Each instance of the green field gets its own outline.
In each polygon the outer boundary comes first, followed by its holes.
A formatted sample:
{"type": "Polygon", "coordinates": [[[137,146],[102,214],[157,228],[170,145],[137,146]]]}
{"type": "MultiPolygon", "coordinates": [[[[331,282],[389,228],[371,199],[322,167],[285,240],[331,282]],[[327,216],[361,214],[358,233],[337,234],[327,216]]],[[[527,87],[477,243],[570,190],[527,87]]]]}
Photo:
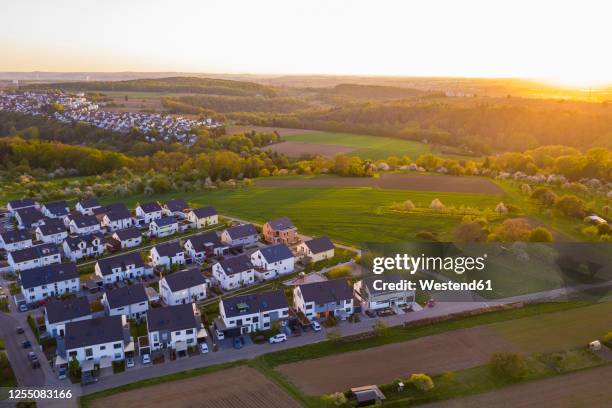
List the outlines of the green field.
{"type": "Polygon", "coordinates": [[[373,160],[385,159],[391,156],[402,156],[406,155],[414,159],[423,154],[430,153],[432,148],[429,145],[419,142],[383,137],[343,133],[321,132],[316,132],[297,135],[287,135],[282,138],[287,141],[296,141],[308,143],[329,144],[347,146],[357,148],[350,155],[373,160]]]}

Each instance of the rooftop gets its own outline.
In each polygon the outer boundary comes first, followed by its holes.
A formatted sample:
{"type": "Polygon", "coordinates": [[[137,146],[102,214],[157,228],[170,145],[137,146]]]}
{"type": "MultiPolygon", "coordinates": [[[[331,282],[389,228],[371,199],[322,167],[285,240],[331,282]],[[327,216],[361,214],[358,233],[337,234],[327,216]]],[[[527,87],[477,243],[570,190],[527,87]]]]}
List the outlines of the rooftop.
{"type": "Polygon", "coordinates": [[[272,263],[291,258],[293,258],[293,254],[289,248],[286,244],[273,244],[275,245],[270,245],[263,248],[259,249],[259,251],[268,263],[272,263]]]}
{"type": "Polygon", "coordinates": [[[49,265],[26,270],[20,272],[21,285],[26,289],[47,285],[66,280],[76,279],[80,278],[75,262],[70,262],[66,263],[49,265]]]}
{"type": "Polygon", "coordinates": [[[105,343],[124,341],[124,336],[122,320],[122,316],[106,316],[97,318],[73,322],[66,323],[65,346],[66,350],[82,347],[105,343]]]}
{"type": "Polygon", "coordinates": [[[258,235],[256,228],[251,224],[244,224],[228,228],[227,231],[229,235],[232,239],[237,239],[246,237],[254,235],[258,235]]]}
{"type": "Polygon", "coordinates": [[[226,317],[229,318],[246,314],[259,313],[279,309],[287,308],[289,307],[287,299],[284,292],[280,289],[275,291],[261,292],[250,294],[235,296],[222,299],[226,317]]]}
{"type": "Polygon", "coordinates": [[[147,311],[147,323],[149,332],[156,331],[171,331],[188,329],[193,328],[199,328],[200,324],[195,317],[192,303],[156,308],[152,308],[147,311]]]}
{"type": "Polygon", "coordinates": [[[326,237],[318,237],[304,242],[305,245],[315,254],[321,253],[326,251],[333,250],[335,247],[331,240],[326,237]]]}
{"type": "Polygon", "coordinates": [[[91,314],[91,310],[89,302],[86,296],[73,299],[63,300],[52,300],[45,305],[45,311],[47,319],[50,323],[55,323],[68,321],[77,318],[89,315],[91,314]]]}
{"type": "Polygon", "coordinates": [[[164,277],[164,278],[170,289],[174,292],[186,289],[192,287],[204,284],[206,283],[206,280],[202,274],[197,267],[170,274],[164,277]]]}
{"type": "Polygon", "coordinates": [[[245,254],[243,254],[236,256],[227,258],[223,260],[219,261],[219,263],[223,269],[226,275],[231,275],[241,273],[253,269],[254,265],[251,262],[250,257],[245,254]]]}
{"type": "Polygon", "coordinates": [[[273,220],[267,222],[267,223],[272,229],[276,230],[280,230],[295,229],[296,227],[288,217],[283,217],[273,220]]]}
{"type": "Polygon", "coordinates": [[[148,298],[143,284],[134,284],[111,290],[106,292],[106,295],[108,302],[110,308],[116,308],[137,303],[148,301],[148,298]]]}
{"type": "Polygon", "coordinates": [[[300,290],[305,301],[309,302],[313,301],[317,304],[321,304],[349,300],[353,298],[353,292],[346,279],[342,278],[301,285],[299,285],[300,290]]]}

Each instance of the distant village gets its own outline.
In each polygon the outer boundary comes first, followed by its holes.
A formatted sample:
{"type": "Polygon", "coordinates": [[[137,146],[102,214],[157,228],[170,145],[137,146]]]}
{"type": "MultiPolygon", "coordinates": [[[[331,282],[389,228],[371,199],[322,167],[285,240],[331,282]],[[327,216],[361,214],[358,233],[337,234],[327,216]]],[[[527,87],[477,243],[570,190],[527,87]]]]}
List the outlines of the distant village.
{"type": "Polygon", "coordinates": [[[82,122],[100,128],[121,133],[127,133],[134,129],[145,135],[145,140],[149,142],[161,141],[166,142],[177,141],[189,146],[193,144],[196,138],[192,130],[197,127],[215,127],[220,125],[210,118],[198,120],[189,119],[179,116],[140,112],[113,112],[100,109],[100,105],[88,100],[84,93],[69,94],[64,92],[50,91],[41,92],[0,93],[0,111],[16,112],[29,115],[49,117],[63,123],[75,123],[82,122]]]}

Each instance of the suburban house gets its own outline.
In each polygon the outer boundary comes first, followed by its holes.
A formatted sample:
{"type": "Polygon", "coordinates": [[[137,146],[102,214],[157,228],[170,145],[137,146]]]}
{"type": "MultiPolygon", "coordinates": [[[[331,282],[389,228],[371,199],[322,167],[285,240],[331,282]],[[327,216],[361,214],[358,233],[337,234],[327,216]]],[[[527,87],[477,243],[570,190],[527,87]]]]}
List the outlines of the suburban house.
{"type": "Polygon", "coordinates": [[[104,212],[102,219],[101,225],[111,231],[115,231],[133,226],[133,220],[129,211],[125,204],[121,203],[114,203],[116,204],[111,204],[105,207],[104,212]]]}
{"type": "Polygon", "coordinates": [[[293,244],[299,241],[299,238],[297,233],[297,229],[288,217],[281,218],[269,221],[263,225],[262,231],[265,241],[271,244],[276,244],[281,243],[289,245],[293,244]]]}
{"type": "Polygon", "coordinates": [[[119,361],[124,359],[124,353],[126,340],[127,322],[123,316],[106,316],[90,319],[70,322],[65,325],[65,329],[66,333],[64,337],[63,348],[58,344],[59,353],[65,360],[66,365],[73,359],[77,359],[82,367],[85,361],[91,361],[102,366],[112,366],[112,361],[119,361]]]}
{"type": "Polygon", "coordinates": [[[10,215],[14,217],[18,210],[22,210],[30,208],[36,210],[40,208],[38,203],[36,203],[33,199],[25,198],[27,199],[15,200],[9,201],[7,205],[7,209],[10,215]]]}
{"type": "Polygon", "coordinates": [[[415,291],[409,290],[382,290],[381,282],[398,284],[402,282],[402,277],[397,274],[385,274],[383,275],[377,275],[369,276],[355,283],[353,288],[356,299],[363,305],[364,309],[369,309],[373,310],[393,307],[394,306],[402,306],[412,304],[415,300],[415,291]]]}
{"type": "Polygon", "coordinates": [[[184,199],[174,199],[166,202],[162,205],[162,211],[164,215],[169,216],[174,216],[180,219],[186,219],[186,213],[189,209],[188,205],[184,199]]]}
{"type": "Polygon", "coordinates": [[[49,265],[20,271],[21,291],[27,303],[32,303],[40,301],[50,297],[59,296],[68,293],[77,293],[80,287],[80,281],[75,262],[49,265]]]}
{"type": "Polygon", "coordinates": [[[102,300],[107,315],[111,316],[120,315],[124,315],[131,319],[139,319],[145,316],[149,306],[148,299],[144,285],[141,283],[126,286],[108,291],[104,293],[102,300]]]}
{"type": "Polygon", "coordinates": [[[86,295],[72,299],[62,300],[54,300],[47,303],[44,308],[45,324],[47,333],[54,337],[63,337],[65,334],[65,325],[70,322],[91,319],[92,315],[90,304],[86,295]]]}
{"type": "Polygon", "coordinates": [[[4,249],[5,251],[9,252],[30,247],[33,246],[32,237],[28,231],[24,230],[14,230],[10,231],[7,231],[0,233],[0,249],[4,249]]]}
{"type": "Polygon", "coordinates": [[[269,329],[277,322],[281,322],[289,317],[289,305],[283,289],[275,291],[261,292],[225,298],[219,302],[219,318],[216,322],[217,328],[228,334],[234,336],[269,329]]]}
{"type": "Polygon", "coordinates": [[[172,235],[178,233],[178,221],[172,216],[166,217],[152,220],[149,226],[150,235],[157,237],[163,237],[172,235]]]}
{"type": "Polygon", "coordinates": [[[341,278],[331,280],[312,283],[296,286],[293,291],[293,298],[295,308],[304,313],[307,318],[317,318],[322,319],[330,316],[337,317],[347,316],[353,314],[353,291],[346,279],[341,278]]]}
{"type": "Polygon", "coordinates": [[[275,244],[256,250],[251,256],[251,261],[255,268],[255,276],[261,280],[267,280],[272,279],[280,275],[288,274],[294,272],[294,255],[286,244],[275,244]]]}
{"type": "Polygon", "coordinates": [[[136,217],[138,222],[145,225],[151,223],[151,221],[162,218],[162,209],[160,205],[156,202],[149,202],[151,203],[138,204],[135,210],[136,217]]]}
{"type": "Polygon", "coordinates": [[[297,247],[297,251],[298,255],[307,259],[311,262],[316,262],[335,257],[334,255],[335,246],[329,238],[325,237],[319,237],[300,243],[297,247]]]}
{"type": "Polygon", "coordinates": [[[163,302],[168,305],[175,305],[196,302],[205,299],[206,295],[206,289],[207,283],[205,278],[198,268],[192,268],[178,272],[162,277],[159,282],[159,290],[160,296],[163,302]]]}
{"type": "Polygon", "coordinates": [[[130,248],[139,246],[142,242],[142,236],[140,230],[136,227],[132,227],[128,228],[115,231],[110,238],[118,243],[120,248],[130,248]]]}
{"type": "Polygon", "coordinates": [[[8,260],[9,266],[12,271],[21,271],[47,265],[59,263],[61,262],[61,256],[60,252],[55,244],[41,244],[34,246],[14,251],[8,253],[8,260]]]}
{"type": "Polygon", "coordinates": [[[62,220],[58,219],[47,219],[44,223],[36,228],[35,233],[37,240],[41,241],[45,243],[50,243],[59,244],[63,242],[67,237],[68,233],[62,220]]]}
{"type": "Polygon", "coordinates": [[[41,210],[44,216],[51,218],[60,218],[60,219],[69,214],[69,208],[66,201],[59,201],[57,202],[47,203],[43,205],[41,210]]]}
{"type": "Polygon", "coordinates": [[[215,249],[221,245],[220,239],[215,231],[211,231],[191,236],[184,242],[184,248],[187,254],[196,262],[200,263],[208,257],[215,255],[215,249]]]}
{"type": "Polygon", "coordinates": [[[95,215],[84,214],[76,214],[72,216],[68,226],[72,234],[77,234],[79,235],[88,234],[100,231],[101,229],[100,223],[95,215]]]}
{"type": "Polygon", "coordinates": [[[105,284],[117,282],[147,275],[152,275],[153,272],[151,268],[146,268],[140,254],[137,252],[132,252],[107,258],[100,259],[96,262],[95,269],[95,274],[101,278],[105,284]]]}
{"type": "Polygon", "coordinates": [[[37,209],[32,207],[21,209],[16,211],[15,216],[18,223],[19,228],[26,229],[33,229],[42,224],[46,218],[42,212],[37,209]]]}
{"type": "Polygon", "coordinates": [[[210,225],[214,225],[218,224],[218,214],[215,208],[211,206],[196,208],[191,210],[187,213],[187,217],[188,221],[195,224],[197,228],[203,228],[210,225]]]}
{"type": "Polygon", "coordinates": [[[228,228],[221,233],[221,241],[225,244],[229,246],[252,246],[256,244],[259,240],[259,234],[256,229],[252,224],[244,224],[228,228]]]}
{"type": "Polygon", "coordinates": [[[180,245],[178,241],[173,241],[175,242],[164,243],[154,246],[150,251],[151,264],[156,267],[160,267],[170,269],[174,265],[185,265],[185,254],[184,250],[180,245]]]}
{"type": "Polygon", "coordinates": [[[84,215],[94,215],[94,210],[102,208],[102,207],[96,198],[91,198],[89,199],[85,199],[80,201],[76,203],[75,209],[79,212],[84,215]]]}
{"type": "Polygon", "coordinates": [[[186,351],[188,346],[196,346],[201,325],[200,318],[194,303],[189,303],[180,305],[149,309],[147,313],[147,325],[149,336],[149,342],[152,351],[166,348],[178,351],[186,351]]]}
{"type": "Polygon", "coordinates": [[[95,257],[101,255],[105,252],[106,247],[104,239],[104,235],[100,232],[96,232],[94,233],[77,236],[70,236],[65,239],[62,246],[63,251],[65,256],[75,262],[78,260],[89,257],[95,257]]]}
{"type": "Polygon", "coordinates": [[[249,285],[254,283],[255,277],[254,267],[249,256],[245,254],[242,254],[237,256],[226,258],[214,264],[212,268],[212,274],[216,282],[225,290],[230,290],[249,285]]]}

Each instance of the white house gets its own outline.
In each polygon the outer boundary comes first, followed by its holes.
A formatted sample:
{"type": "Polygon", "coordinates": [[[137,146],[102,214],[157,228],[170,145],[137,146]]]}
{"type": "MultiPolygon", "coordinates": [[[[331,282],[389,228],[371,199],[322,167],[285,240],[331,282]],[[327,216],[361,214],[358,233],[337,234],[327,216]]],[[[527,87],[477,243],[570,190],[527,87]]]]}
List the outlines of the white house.
{"type": "Polygon", "coordinates": [[[92,319],[83,320],[67,323],[65,327],[64,346],[58,350],[65,350],[63,357],[68,364],[72,359],[76,359],[82,367],[85,361],[90,361],[99,364],[104,360],[115,361],[123,360],[125,356],[126,333],[130,333],[124,316],[105,316],[92,319]]]}
{"type": "Polygon", "coordinates": [[[107,315],[113,316],[118,315],[124,315],[132,319],[139,319],[145,316],[149,306],[148,299],[144,285],[140,283],[126,286],[108,291],[104,293],[102,300],[107,315]]]}
{"type": "Polygon", "coordinates": [[[67,237],[68,233],[64,224],[61,219],[47,219],[44,223],[36,228],[35,233],[37,240],[47,243],[61,244],[67,237]]]}
{"type": "Polygon", "coordinates": [[[335,246],[329,238],[325,237],[319,237],[300,243],[297,247],[298,256],[306,258],[311,262],[316,262],[335,257],[334,256],[335,246]]]}
{"type": "Polygon", "coordinates": [[[185,253],[178,241],[173,241],[175,242],[164,243],[154,246],[150,251],[150,256],[151,262],[154,267],[160,267],[170,269],[174,265],[185,265],[185,253]]]}
{"type": "Polygon", "coordinates": [[[76,203],[75,209],[79,212],[84,215],[94,215],[94,210],[102,208],[98,200],[94,198],[86,199],[80,201],[76,203]]]}
{"type": "Polygon", "coordinates": [[[15,216],[18,223],[19,228],[24,229],[33,229],[38,226],[43,224],[46,218],[42,212],[37,209],[32,207],[21,209],[16,211],[15,216]]]}
{"type": "Polygon", "coordinates": [[[133,220],[129,211],[126,206],[122,203],[117,203],[106,206],[104,210],[104,214],[102,217],[101,226],[106,228],[111,231],[115,231],[131,227],[133,224],[133,220]]]}
{"type": "Polygon", "coordinates": [[[152,268],[146,268],[139,252],[132,252],[107,258],[99,259],[96,263],[94,270],[96,275],[100,277],[105,284],[117,282],[144,276],[151,276],[153,272],[152,268]]]}
{"type": "Polygon", "coordinates": [[[84,215],[79,213],[72,216],[70,221],[68,227],[71,233],[81,235],[89,234],[100,231],[101,227],[100,223],[95,215],[84,215]]]}
{"type": "Polygon", "coordinates": [[[226,258],[214,264],[212,268],[212,274],[216,283],[217,282],[224,290],[230,290],[245,286],[252,285],[255,281],[255,274],[254,267],[249,256],[245,254],[242,254],[237,256],[226,258]]]}
{"type": "Polygon", "coordinates": [[[187,217],[188,221],[195,224],[197,228],[203,228],[207,226],[214,225],[218,224],[218,214],[215,208],[210,206],[192,209],[187,213],[187,217]]]}
{"type": "Polygon", "coordinates": [[[191,236],[184,242],[184,248],[187,255],[194,261],[198,263],[202,262],[207,258],[215,255],[215,249],[220,247],[221,243],[217,234],[214,230],[207,232],[191,236]]]}
{"type": "Polygon", "coordinates": [[[77,293],[80,287],[80,281],[75,262],[49,265],[20,271],[21,291],[27,303],[32,303],[40,301],[50,297],[59,296],[68,293],[77,293]]]}
{"type": "Polygon", "coordinates": [[[293,288],[293,299],[295,308],[303,313],[308,319],[323,319],[331,316],[336,317],[348,316],[353,314],[353,291],[346,279],[341,278],[331,280],[299,285],[293,288]]]}
{"type": "Polygon", "coordinates": [[[35,210],[39,210],[39,204],[32,199],[27,198],[25,199],[15,200],[9,201],[7,205],[7,209],[10,215],[14,217],[18,210],[23,210],[29,208],[35,210]]]}
{"type": "Polygon", "coordinates": [[[198,268],[193,268],[177,272],[163,277],[159,282],[159,290],[160,296],[163,302],[168,305],[173,305],[182,304],[200,301],[206,298],[206,288],[207,284],[206,280],[198,268]]]}
{"type": "Polygon", "coordinates": [[[188,205],[184,199],[173,199],[166,202],[162,205],[162,213],[167,216],[174,216],[179,219],[186,219],[186,213],[189,209],[188,205]]]}
{"type": "Polygon", "coordinates": [[[151,236],[160,237],[164,237],[172,235],[178,233],[178,221],[172,216],[166,217],[152,220],[149,225],[149,229],[151,236]]]}
{"type": "Polygon", "coordinates": [[[256,229],[252,224],[244,224],[228,228],[221,233],[221,241],[227,245],[232,246],[252,246],[256,244],[259,240],[259,234],[256,229]]]}
{"type": "Polygon", "coordinates": [[[54,337],[63,337],[65,334],[65,325],[70,322],[91,319],[92,315],[90,304],[86,296],[64,300],[54,300],[47,303],[44,308],[45,324],[47,333],[54,337]]]}
{"type": "Polygon", "coordinates": [[[257,250],[251,256],[251,261],[255,268],[255,276],[261,280],[267,280],[272,279],[280,275],[288,274],[294,272],[294,255],[286,244],[273,244],[257,250]]]}
{"type": "Polygon", "coordinates": [[[32,237],[28,231],[24,230],[13,230],[11,231],[7,231],[0,233],[0,249],[4,249],[7,253],[13,251],[30,247],[33,245],[32,241],[32,237]]]}
{"type": "Polygon", "coordinates": [[[96,257],[101,255],[105,252],[106,246],[104,240],[104,235],[100,232],[95,232],[95,233],[77,236],[70,236],[63,241],[62,248],[65,256],[75,262],[78,260],[89,257],[96,257]]]}
{"type": "Polygon", "coordinates": [[[196,345],[201,326],[200,316],[194,303],[190,303],[180,305],[149,309],[147,313],[147,325],[149,336],[149,342],[152,351],[163,349],[173,349],[177,351],[186,351],[187,347],[196,345]]]}
{"type": "Polygon", "coordinates": [[[140,230],[136,227],[132,227],[130,228],[124,229],[116,231],[112,234],[112,239],[119,243],[120,248],[132,248],[141,245],[142,241],[142,236],[140,230]]]}
{"type": "Polygon", "coordinates": [[[43,215],[49,218],[57,218],[61,219],[65,216],[69,214],[69,208],[66,201],[56,201],[58,202],[47,203],[43,204],[41,211],[42,211],[43,215]]]}
{"type": "Polygon", "coordinates": [[[61,255],[56,244],[41,244],[34,246],[14,251],[8,253],[8,260],[10,271],[21,271],[47,265],[59,263],[61,262],[61,255]]]}
{"type": "Polygon", "coordinates": [[[364,309],[376,310],[396,306],[403,306],[411,304],[415,301],[415,291],[405,289],[397,290],[403,278],[398,274],[385,274],[383,275],[377,275],[369,276],[355,283],[353,288],[356,299],[362,304],[364,309]],[[390,287],[382,284],[394,284],[394,290],[388,289],[390,287]]]}
{"type": "Polygon", "coordinates": [[[219,306],[219,316],[220,324],[218,328],[228,335],[237,335],[270,329],[277,322],[279,323],[288,318],[289,314],[289,305],[287,299],[282,289],[277,291],[261,292],[225,298],[220,301],[219,306]]]}
{"type": "Polygon", "coordinates": [[[144,225],[151,223],[151,221],[156,220],[162,218],[162,209],[160,205],[156,202],[149,202],[151,203],[138,204],[135,210],[136,217],[139,223],[146,224],[144,225]]]}

